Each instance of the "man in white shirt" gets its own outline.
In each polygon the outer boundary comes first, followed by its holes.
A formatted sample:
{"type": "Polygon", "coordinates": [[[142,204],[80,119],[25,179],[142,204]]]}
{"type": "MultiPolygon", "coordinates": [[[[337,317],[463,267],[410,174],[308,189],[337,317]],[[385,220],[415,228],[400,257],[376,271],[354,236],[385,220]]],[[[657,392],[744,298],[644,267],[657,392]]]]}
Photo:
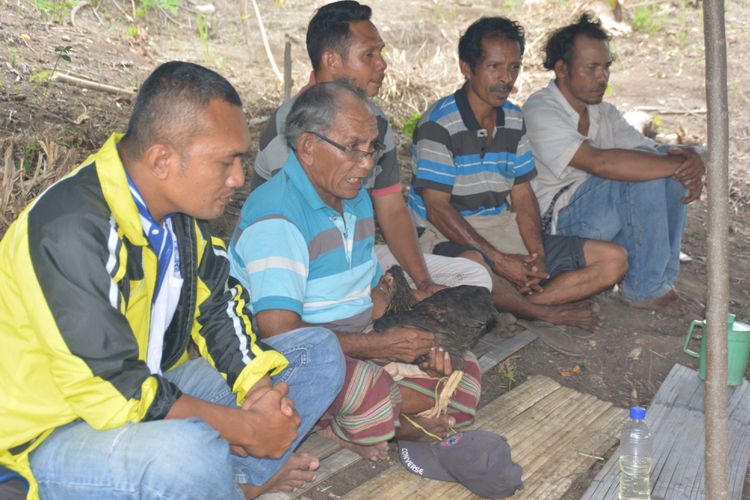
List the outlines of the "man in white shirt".
{"type": "Polygon", "coordinates": [[[692,148],[672,148],[662,154],[655,143],[631,127],[614,106],[602,101],[608,82],[612,60],[608,44],[609,36],[598,21],[584,14],[577,22],[559,29],[551,35],[545,48],[545,68],[555,71],[555,79],[545,88],[532,95],[523,108],[528,133],[538,168],[538,176],[531,182],[541,208],[543,231],[620,243],[628,252],[628,271],[622,283],[624,301],[632,307],[655,310],[681,317],[703,317],[703,305],[674,289],[679,271],[680,242],[687,215],[687,204],[700,197],[705,169],[702,158],[692,148]]]}

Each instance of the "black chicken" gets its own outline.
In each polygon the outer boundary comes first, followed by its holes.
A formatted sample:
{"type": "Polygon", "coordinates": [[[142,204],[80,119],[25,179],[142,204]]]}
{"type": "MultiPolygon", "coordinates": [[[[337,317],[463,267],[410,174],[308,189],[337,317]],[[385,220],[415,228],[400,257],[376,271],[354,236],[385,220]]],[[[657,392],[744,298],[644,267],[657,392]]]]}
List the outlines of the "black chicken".
{"type": "MultiPolygon", "coordinates": [[[[497,312],[492,302],[490,292],[484,287],[465,285],[444,289],[419,302],[414,301],[410,288],[400,267],[394,266],[387,271],[393,276],[395,288],[390,305],[383,316],[374,321],[374,330],[381,332],[391,327],[405,325],[417,327],[430,331],[435,335],[435,345],[445,348],[450,355],[453,368],[462,371],[464,354],[471,349],[482,335],[493,328],[497,320],[497,312]]],[[[427,357],[423,356],[413,362],[416,364],[423,362],[427,357]]]]}

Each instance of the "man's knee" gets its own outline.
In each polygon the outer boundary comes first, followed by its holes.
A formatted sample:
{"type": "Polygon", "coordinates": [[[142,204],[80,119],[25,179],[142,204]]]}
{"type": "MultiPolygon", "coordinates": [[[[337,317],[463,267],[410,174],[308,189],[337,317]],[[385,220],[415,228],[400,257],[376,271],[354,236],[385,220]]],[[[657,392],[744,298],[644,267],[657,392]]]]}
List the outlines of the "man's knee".
{"type": "Polygon", "coordinates": [[[331,400],[336,396],[343,385],[346,370],[344,357],[338,339],[334,333],[327,328],[317,327],[305,327],[266,339],[268,345],[285,355],[289,362],[289,366],[281,375],[281,379],[291,384],[300,382],[299,375],[303,377],[302,383],[309,382],[311,378],[318,380],[325,380],[325,384],[317,385],[321,401],[327,398],[331,400]]]}
{"type": "MultiPolygon", "coordinates": [[[[221,439],[218,432],[201,419],[192,418],[181,420],[160,421],[160,428],[149,432],[157,432],[161,445],[151,447],[153,457],[143,457],[140,483],[143,496],[149,496],[160,493],[166,496],[200,498],[202,493],[217,498],[232,498],[236,492],[228,443],[221,439]]],[[[131,467],[134,463],[126,457],[123,467],[131,467]]]]}
{"type": "Polygon", "coordinates": [[[626,249],[620,245],[609,242],[588,240],[585,244],[585,249],[587,264],[591,258],[591,264],[596,263],[600,264],[600,271],[598,274],[598,278],[610,285],[620,281],[627,271],[628,267],[628,253],[626,249]]]}
{"type": "Polygon", "coordinates": [[[324,372],[328,385],[332,389],[334,398],[343,385],[346,371],[345,360],[338,338],[331,330],[325,328],[315,327],[305,329],[306,342],[310,345],[309,353],[310,359],[310,363],[319,367],[324,372]]]}
{"type": "Polygon", "coordinates": [[[613,282],[619,282],[626,273],[628,268],[628,253],[626,249],[620,245],[610,244],[612,248],[610,248],[609,253],[611,254],[610,263],[610,268],[614,278],[613,282]]]}
{"type": "Polygon", "coordinates": [[[305,345],[311,352],[311,356],[320,361],[338,366],[343,374],[344,368],[344,360],[342,351],[337,337],[331,330],[321,327],[305,327],[293,332],[301,339],[300,343],[305,345]]]}
{"type": "Polygon", "coordinates": [[[668,204],[672,205],[685,206],[681,201],[682,198],[687,195],[688,191],[682,184],[682,183],[670,177],[664,179],[665,181],[666,195],[668,204]]]}

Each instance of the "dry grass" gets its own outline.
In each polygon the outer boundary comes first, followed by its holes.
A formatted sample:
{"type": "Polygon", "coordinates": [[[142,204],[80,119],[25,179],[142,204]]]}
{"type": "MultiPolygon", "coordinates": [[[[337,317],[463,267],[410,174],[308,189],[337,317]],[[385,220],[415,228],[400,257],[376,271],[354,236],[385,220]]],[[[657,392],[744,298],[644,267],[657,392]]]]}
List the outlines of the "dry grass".
{"type": "MultiPolygon", "coordinates": [[[[398,131],[413,115],[422,113],[436,100],[455,91],[462,82],[456,48],[460,34],[479,13],[466,5],[479,2],[450,2],[434,0],[432,2],[416,3],[404,2],[402,16],[386,16],[378,22],[387,45],[385,56],[389,66],[378,100],[398,131]]],[[[69,170],[102,141],[110,130],[124,128],[126,107],[103,114],[101,108],[108,106],[108,98],[96,95],[94,102],[86,101],[91,116],[108,116],[108,121],[89,126],[88,132],[74,120],[61,121],[76,137],[62,139],[60,133],[51,129],[61,109],[75,109],[77,103],[64,94],[43,104],[28,103],[30,116],[38,117],[39,110],[48,111],[40,131],[28,126],[27,132],[0,141],[0,236],[25,205],[45,187],[69,170]],[[58,145],[69,144],[70,150],[58,145]]],[[[542,49],[550,28],[565,24],[587,9],[596,10],[601,0],[527,0],[503,2],[500,14],[516,19],[526,27],[526,47],[523,69],[511,99],[521,104],[533,90],[544,85],[550,76],[541,66],[542,49]]],[[[236,50],[239,32],[235,35],[211,41],[212,61],[216,70],[226,75],[241,91],[252,130],[256,133],[263,125],[263,121],[281,102],[281,86],[270,71],[264,54],[236,50]],[[217,63],[225,57],[227,63],[217,63]]],[[[267,8],[267,25],[273,34],[293,39],[293,71],[296,91],[306,82],[309,75],[309,64],[304,48],[304,28],[309,12],[294,15],[291,8],[267,8]]],[[[746,169],[733,168],[731,189],[733,204],[744,208],[750,205],[747,186],[750,182],[746,169]]],[[[735,132],[736,152],[729,163],[740,165],[748,163],[744,145],[749,131],[740,127],[735,132]]],[[[400,134],[400,142],[407,147],[411,139],[400,134]]],[[[117,84],[120,75],[113,73],[108,76],[117,84]]],[[[76,54],[76,62],[83,63],[84,55],[76,54]]],[[[155,35],[154,43],[167,43],[155,35]]],[[[283,43],[276,39],[275,46],[282,47],[283,43]]]]}
{"type": "Polygon", "coordinates": [[[71,151],[48,139],[33,139],[21,137],[13,137],[0,142],[0,154],[3,162],[0,171],[0,235],[4,233],[12,222],[30,201],[51,184],[63,176],[71,169],[73,162],[73,155],[71,151]]]}

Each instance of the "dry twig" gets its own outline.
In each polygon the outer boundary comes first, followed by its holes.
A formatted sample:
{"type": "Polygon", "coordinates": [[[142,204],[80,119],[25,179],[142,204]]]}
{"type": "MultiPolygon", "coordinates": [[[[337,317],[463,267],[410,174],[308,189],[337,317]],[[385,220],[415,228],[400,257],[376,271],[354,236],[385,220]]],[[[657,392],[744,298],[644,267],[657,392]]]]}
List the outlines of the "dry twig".
{"type": "Polygon", "coordinates": [[[50,78],[50,80],[58,80],[85,88],[95,90],[118,94],[122,94],[132,96],[137,92],[132,89],[127,89],[110,85],[97,82],[93,80],[81,78],[64,73],[55,72],[50,78]]]}
{"type": "Polygon", "coordinates": [[[134,17],[131,17],[119,4],[117,0],[111,0],[112,4],[125,16],[128,22],[134,22],[134,17]]]}
{"type": "Polygon", "coordinates": [[[258,6],[256,0],[251,0],[258,23],[261,36],[266,53],[273,70],[278,80],[283,83],[283,76],[278,67],[273,56],[265,29],[261,14],[258,6]]]}

